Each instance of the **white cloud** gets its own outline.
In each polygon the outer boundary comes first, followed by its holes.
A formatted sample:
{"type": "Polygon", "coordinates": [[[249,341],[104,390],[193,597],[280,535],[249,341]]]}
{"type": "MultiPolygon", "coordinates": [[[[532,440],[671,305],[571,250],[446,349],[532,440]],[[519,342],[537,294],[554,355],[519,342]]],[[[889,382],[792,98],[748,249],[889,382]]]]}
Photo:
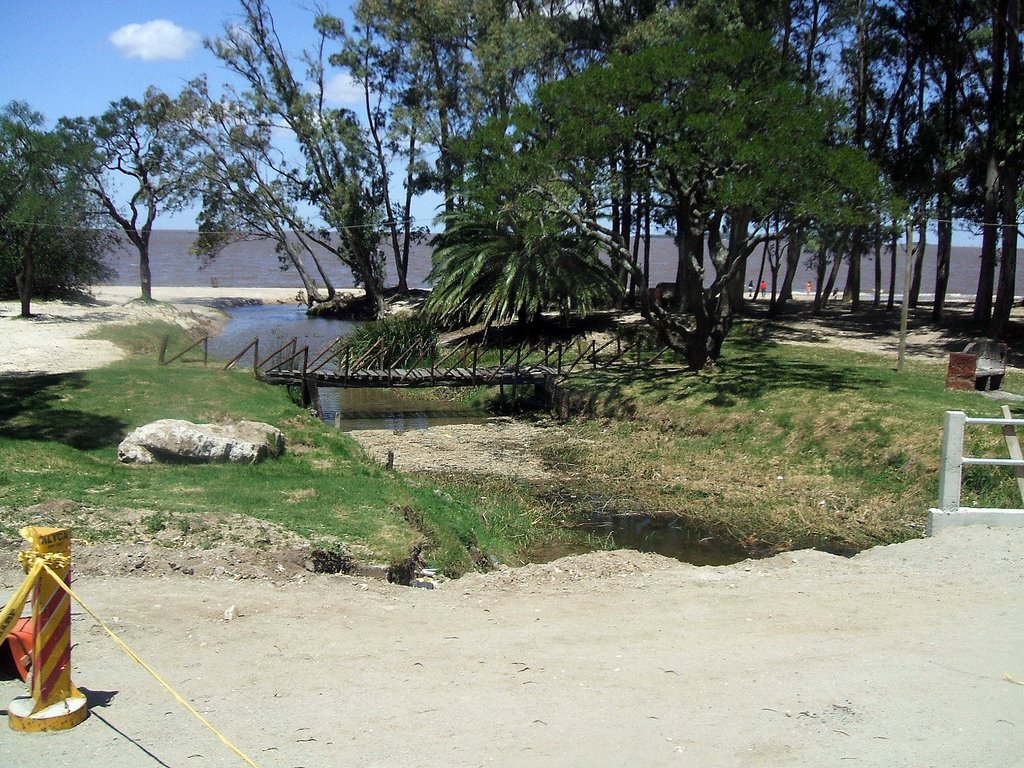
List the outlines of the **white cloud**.
{"type": "Polygon", "coordinates": [[[362,85],[346,73],[340,73],[325,82],[324,91],[325,100],[335,103],[348,104],[357,104],[363,102],[364,94],[362,85]]]}
{"type": "Polygon", "coordinates": [[[136,23],[126,25],[118,29],[109,36],[110,42],[127,58],[139,58],[145,61],[173,59],[184,59],[200,40],[200,34],[194,31],[183,29],[169,20],[157,19],[140,24],[136,23]]]}

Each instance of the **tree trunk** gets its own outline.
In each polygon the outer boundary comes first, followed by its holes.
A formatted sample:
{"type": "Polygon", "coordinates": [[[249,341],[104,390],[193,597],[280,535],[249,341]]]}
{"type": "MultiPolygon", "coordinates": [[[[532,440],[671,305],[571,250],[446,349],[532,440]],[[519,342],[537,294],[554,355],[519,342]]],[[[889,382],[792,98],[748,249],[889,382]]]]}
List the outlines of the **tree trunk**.
{"type": "Polygon", "coordinates": [[[816,290],[813,311],[814,314],[820,314],[824,307],[827,297],[827,292],[828,288],[825,284],[826,277],[827,255],[827,248],[823,245],[819,246],[816,261],[816,290]]]}
{"type": "Polygon", "coordinates": [[[18,290],[20,302],[20,317],[24,318],[28,318],[32,317],[31,307],[34,291],[34,258],[29,249],[26,249],[26,255],[23,257],[21,269],[15,276],[16,285],[18,290]]]}
{"type": "Polygon", "coordinates": [[[1001,248],[998,287],[989,334],[993,338],[1003,338],[1006,334],[1014,301],[1015,279],[1017,260],[1017,205],[1018,171],[1015,157],[1010,156],[1004,165],[1002,176],[1001,248]]]}
{"type": "Polygon", "coordinates": [[[1004,154],[999,145],[1006,117],[1004,92],[1005,58],[1007,37],[1006,22],[1011,0],[996,0],[992,7],[992,35],[990,59],[990,82],[987,90],[988,100],[986,106],[987,123],[984,144],[986,167],[983,212],[983,233],[981,262],[973,318],[976,325],[987,326],[992,319],[993,293],[999,235],[1000,207],[1001,165],[1004,154]]]}
{"type": "Polygon", "coordinates": [[[997,255],[998,215],[998,190],[999,180],[998,163],[993,153],[989,155],[987,167],[985,189],[983,233],[978,283],[973,314],[973,322],[979,326],[987,325],[992,318],[992,303],[997,255]]]}
{"type": "Polygon", "coordinates": [[[1021,83],[1020,0],[1008,0],[1005,4],[1005,15],[996,23],[1001,26],[1005,44],[1005,85],[1003,135],[1004,158],[1000,181],[1000,233],[1001,247],[998,289],[989,335],[995,338],[1003,338],[1006,333],[1013,304],[1017,258],[1018,205],[1017,200],[1019,188],[1019,138],[1017,131],[1021,83]]]}
{"type": "Polygon", "coordinates": [[[923,268],[923,263],[927,239],[927,220],[924,213],[925,208],[923,202],[918,219],[918,236],[913,255],[913,267],[910,291],[910,297],[909,307],[914,308],[918,305],[923,268]]]}
{"type": "Polygon", "coordinates": [[[874,285],[873,306],[877,308],[881,306],[882,274],[881,260],[882,256],[882,242],[881,235],[877,234],[874,239],[874,285]]]}
{"type": "Polygon", "coordinates": [[[949,195],[946,190],[940,190],[939,196],[936,264],[935,283],[935,294],[931,316],[933,322],[940,322],[943,316],[945,299],[948,285],[951,257],[952,229],[952,210],[949,195]]]}
{"type": "Polygon", "coordinates": [[[890,274],[888,296],[886,307],[886,311],[893,311],[895,304],[896,276],[897,274],[897,264],[898,242],[894,234],[890,243],[890,274]]]}
{"type": "Polygon", "coordinates": [[[777,313],[783,313],[787,302],[793,295],[793,284],[803,249],[803,233],[795,232],[789,236],[787,243],[786,269],[778,302],[777,313]]]}
{"type": "Polygon", "coordinates": [[[826,305],[830,295],[833,291],[838,278],[838,274],[841,266],[843,254],[843,250],[841,247],[833,250],[833,261],[825,286],[822,298],[822,306],[826,305]]]}
{"type": "Polygon", "coordinates": [[[149,254],[149,244],[148,239],[139,247],[139,262],[140,278],[141,298],[145,301],[152,301],[152,278],[149,254]]]}
{"type": "Polygon", "coordinates": [[[860,310],[861,272],[862,255],[864,250],[863,233],[859,229],[854,235],[849,255],[849,267],[846,286],[843,299],[849,302],[851,311],[856,312],[860,310]]]}

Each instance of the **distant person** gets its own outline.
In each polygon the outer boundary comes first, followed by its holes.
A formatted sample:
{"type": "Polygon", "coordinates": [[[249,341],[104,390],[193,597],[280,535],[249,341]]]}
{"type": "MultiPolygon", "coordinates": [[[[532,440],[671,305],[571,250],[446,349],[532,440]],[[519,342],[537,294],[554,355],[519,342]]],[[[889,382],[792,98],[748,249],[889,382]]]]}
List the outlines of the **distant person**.
{"type": "Polygon", "coordinates": [[[762,280],[760,284],[760,289],[761,293],[765,293],[767,290],[767,285],[766,281],[762,280]]]}
{"type": "Polygon", "coordinates": [[[805,291],[807,295],[810,295],[813,291],[813,286],[812,282],[808,281],[805,287],[805,291]]]}
{"type": "Polygon", "coordinates": [[[751,279],[748,283],[747,290],[751,297],[753,297],[754,291],[754,283],[751,279]]]}

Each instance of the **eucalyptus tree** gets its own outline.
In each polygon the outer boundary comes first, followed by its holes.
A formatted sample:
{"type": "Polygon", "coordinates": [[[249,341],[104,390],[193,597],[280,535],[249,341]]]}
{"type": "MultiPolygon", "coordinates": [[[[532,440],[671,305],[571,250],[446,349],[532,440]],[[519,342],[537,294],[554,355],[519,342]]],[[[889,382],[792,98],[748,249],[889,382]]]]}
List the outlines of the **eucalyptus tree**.
{"type": "Polygon", "coordinates": [[[43,117],[23,102],[12,102],[0,110],[0,293],[17,292],[21,317],[30,317],[33,298],[40,292],[50,295],[84,287],[107,274],[101,255],[110,244],[103,231],[97,228],[81,173],[90,156],[90,148],[64,130],[45,130],[43,117]]]}
{"type": "Polygon", "coordinates": [[[223,97],[213,97],[202,79],[192,83],[190,134],[202,143],[202,205],[200,247],[212,253],[239,234],[257,234],[275,239],[281,257],[294,266],[302,279],[308,303],[329,301],[336,295],[324,254],[334,255],[350,268],[355,281],[366,290],[366,316],[376,319],[384,314],[383,265],[379,244],[383,231],[382,178],[366,143],[362,125],[351,110],[327,107],[325,45],[328,30],[320,26],[317,52],[305,54],[306,78],[297,76],[275,29],[274,20],[264,0],[242,0],[243,23],[226,26],[223,36],[206,43],[213,53],[246,84],[245,92],[227,88],[223,97]],[[312,261],[324,290],[305,265],[306,258],[312,261]],[[294,145],[302,159],[297,163],[286,150],[294,145]]]}
{"type": "Polygon", "coordinates": [[[412,205],[417,186],[417,178],[426,168],[419,78],[404,70],[401,52],[404,46],[386,39],[374,14],[376,4],[360,4],[355,11],[355,24],[348,30],[342,20],[328,15],[318,16],[317,25],[327,36],[341,44],[341,50],[330,55],[329,63],[347,70],[361,89],[367,127],[371,141],[370,145],[381,180],[382,199],[386,215],[385,225],[397,277],[397,292],[407,294],[410,250],[414,238],[424,236],[425,226],[414,227],[412,205]],[[402,165],[403,194],[400,208],[396,204],[391,189],[393,163],[402,165]]]}
{"type": "Polygon", "coordinates": [[[1022,71],[1022,17],[1021,0],[994,0],[976,3],[976,18],[986,44],[974,52],[973,59],[979,102],[978,110],[972,114],[977,136],[979,167],[984,169],[981,185],[982,254],[977,296],[974,309],[974,321],[980,325],[988,324],[989,335],[998,337],[1005,334],[1013,301],[1016,273],[1021,162],[1021,136],[1024,131],[1024,75],[1022,71]],[[992,303],[993,286],[997,291],[996,301],[992,303]],[[999,268],[997,284],[994,278],[997,262],[999,268]]]}
{"type": "Polygon", "coordinates": [[[182,209],[193,201],[196,182],[192,142],[180,119],[180,102],[155,88],[149,88],[141,101],[127,97],[111,104],[109,109],[98,117],[61,119],[61,127],[77,136],[80,141],[94,146],[96,155],[83,166],[82,182],[104,213],[122,230],[138,252],[141,298],[152,301],[152,277],[150,263],[150,241],[153,227],[159,214],[182,209]],[[122,191],[120,183],[126,183],[129,187],[122,191]]]}
{"type": "MultiPolygon", "coordinates": [[[[404,103],[422,136],[421,142],[436,147],[437,159],[433,168],[421,167],[417,169],[417,185],[420,190],[434,190],[442,193],[446,212],[455,207],[454,185],[461,173],[457,149],[458,140],[468,135],[468,113],[467,86],[471,61],[468,53],[471,49],[472,0],[361,0],[354,10],[357,21],[366,29],[371,27],[379,35],[382,58],[386,57],[397,87],[403,88],[407,98],[404,103]]],[[[396,105],[402,103],[400,99],[391,101],[396,105]]]]}

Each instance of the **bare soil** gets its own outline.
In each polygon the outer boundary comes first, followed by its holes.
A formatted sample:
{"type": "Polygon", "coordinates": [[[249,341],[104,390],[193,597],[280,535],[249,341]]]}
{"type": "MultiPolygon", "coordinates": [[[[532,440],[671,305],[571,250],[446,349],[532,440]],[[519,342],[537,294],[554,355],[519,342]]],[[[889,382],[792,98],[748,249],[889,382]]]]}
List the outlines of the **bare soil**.
{"type": "MultiPolygon", "coordinates": [[[[82,599],[229,739],[259,766],[685,766],[1019,766],[1024,704],[1024,659],[1019,650],[1024,618],[1018,606],[1024,585],[1024,530],[972,527],[863,553],[849,560],[808,550],[726,567],[694,567],[653,555],[610,551],[449,581],[430,591],[337,575],[228,576],[140,575],[80,576],[75,585],[82,599]]],[[[0,765],[30,768],[94,765],[149,766],[239,766],[245,764],[193,718],[76,607],[73,620],[75,681],[89,696],[93,716],[70,732],[0,736],[0,765]]],[[[0,681],[0,703],[24,693],[21,681],[0,681]]],[[[4,592],[14,591],[21,573],[8,565],[0,577],[4,592]]]]}
{"type": "MultiPolygon", "coordinates": [[[[1024,628],[1024,528],[968,527],[843,558],[806,550],[724,567],[697,567],[637,552],[603,552],[435,583],[433,589],[398,587],[379,580],[311,573],[305,542],[285,540],[277,552],[259,548],[260,530],[245,531],[230,545],[207,548],[182,533],[143,534],[142,510],[122,521],[133,534],[117,544],[75,542],[75,585],[83,601],[259,766],[757,766],[1024,766],[1024,657],[1019,650],[1024,628]]],[[[73,614],[74,680],[89,697],[92,716],[70,732],[0,735],[0,766],[238,766],[246,764],[196,721],[76,606],[73,614]]],[[[43,304],[38,311],[53,318],[39,358],[22,356],[35,343],[20,331],[40,324],[12,319],[7,305],[0,305],[0,366],[65,359],[83,368],[108,361],[77,338],[85,324],[111,320],[43,304]]],[[[813,324],[768,329],[797,343],[866,343],[862,334],[831,334],[813,324]]],[[[0,542],[0,596],[12,594],[22,579],[14,557],[19,542],[0,542]]],[[[529,451],[530,437],[516,432],[506,438],[484,431],[496,453],[529,451]]],[[[0,678],[0,706],[26,691],[23,682],[0,678]]],[[[412,468],[407,434],[394,448],[396,468],[412,468]]],[[[930,354],[939,341],[915,335],[910,354],[930,354]]],[[[469,455],[480,445],[461,432],[450,440],[469,455]]],[[[100,312],[120,313],[116,299],[100,299],[100,312]]],[[[879,333],[870,343],[888,353],[889,336],[879,333]]],[[[74,512],[55,502],[54,515],[74,512]]]]}

